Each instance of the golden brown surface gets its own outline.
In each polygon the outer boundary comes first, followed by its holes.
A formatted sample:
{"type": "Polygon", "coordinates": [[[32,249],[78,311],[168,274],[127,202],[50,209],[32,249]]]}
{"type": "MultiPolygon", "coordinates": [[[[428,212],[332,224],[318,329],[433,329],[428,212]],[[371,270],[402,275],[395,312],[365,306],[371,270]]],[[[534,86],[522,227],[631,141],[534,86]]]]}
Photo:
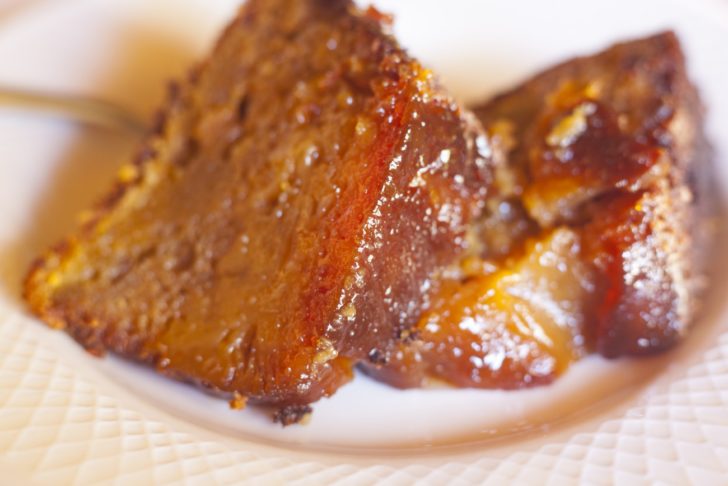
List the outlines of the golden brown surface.
{"type": "Polygon", "coordinates": [[[579,235],[570,230],[563,228],[527,243],[524,255],[493,268],[492,273],[476,272],[473,276],[442,281],[429,310],[423,315],[417,329],[418,335],[415,341],[394,353],[389,365],[373,372],[377,377],[401,388],[423,386],[433,377],[463,387],[501,388],[508,389],[549,383],[584,353],[584,338],[581,327],[586,311],[587,295],[592,284],[588,268],[580,259],[579,235]]]}
{"type": "Polygon", "coordinates": [[[671,193],[668,183],[664,180],[643,191],[613,193],[601,200],[593,210],[597,213],[582,230],[584,237],[583,259],[594,265],[596,303],[587,325],[598,352],[609,357],[649,354],[669,348],[684,337],[695,311],[695,294],[698,290],[690,280],[690,272],[696,272],[690,246],[694,240],[688,233],[688,210],[680,194],[671,193]]]}
{"type": "Polygon", "coordinates": [[[670,32],[644,39],[620,44],[594,56],[574,59],[542,73],[512,91],[499,96],[475,110],[495,142],[506,150],[509,175],[499,166],[498,186],[487,201],[488,213],[472,226],[484,257],[495,260],[494,274],[474,279],[467,274],[458,281],[444,283],[432,309],[417,325],[417,341],[400,347],[387,364],[368,368],[369,373],[399,387],[421,386],[433,377],[460,386],[514,388],[548,382],[569,366],[569,362],[593,349],[608,357],[649,354],[669,348],[684,336],[695,316],[704,267],[698,260],[706,254],[706,225],[710,152],[702,132],[702,106],[686,75],[684,58],[676,37],[670,32]],[[570,234],[576,249],[569,253],[553,250],[545,260],[538,245],[547,245],[551,234],[570,234]],[[544,278],[569,296],[535,290],[544,278]],[[534,312],[537,307],[562,311],[561,325],[551,316],[534,312]],[[546,263],[554,263],[564,271],[554,273],[546,263]],[[541,328],[541,339],[532,330],[541,328]]]}
{"type": "Polygon", "coordinates": [[[160,372],[233,397],[233,403],[262,402],[283,406],[279,419],[289,424],[309,412],[305,405],[331,393],[350,379],[353,362],[386,353],[416,321],[431,274],[464,251],[466,228],[490,182],[489,142],[474,119],[465,116],[430,74],[383,33],[377,12],[360,13],[344,0],[250,0],[224,34],[209,59],[174,90],[157,131],[149,137],[134,162],[122,168],[115,190],[89,215],[81,230],[37,261],[26,282],[25,295],[34,312],[55,327],[63,328],[92,352],[101,354],[106,350],[154,365],[160,372]]]}

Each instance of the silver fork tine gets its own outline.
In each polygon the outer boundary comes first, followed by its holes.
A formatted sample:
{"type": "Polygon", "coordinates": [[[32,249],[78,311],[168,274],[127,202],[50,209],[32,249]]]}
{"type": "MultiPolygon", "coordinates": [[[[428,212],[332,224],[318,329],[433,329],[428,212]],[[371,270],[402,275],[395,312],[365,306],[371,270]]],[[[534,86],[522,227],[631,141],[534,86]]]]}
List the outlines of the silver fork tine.
{"type": "Polygon", "coordinates": [[[145,124],[131,113],[118,106],[108,102],[96,99],[79,96],[31,90],[9,86],[0,85],[0,107],[6,106],[43,112],[60,117],[115,129],[123,129],[141,135],[145,130],[145,124]]]}

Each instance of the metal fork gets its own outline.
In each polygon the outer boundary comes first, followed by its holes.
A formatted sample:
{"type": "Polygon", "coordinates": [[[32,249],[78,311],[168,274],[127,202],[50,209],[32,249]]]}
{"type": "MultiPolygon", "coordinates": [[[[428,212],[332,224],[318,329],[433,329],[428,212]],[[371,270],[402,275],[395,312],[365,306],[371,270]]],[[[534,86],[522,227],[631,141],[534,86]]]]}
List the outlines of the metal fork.
{"type": "Polygon", "coordinates": [[[0,85],[0,109],[4,106],[35,111],[50,115],[114,129],[122,129],[139,135],[145,131],[145,124],[137,117],[121,107],[109,102],[87,97],[33,90],[4,85],[0,85]]]}

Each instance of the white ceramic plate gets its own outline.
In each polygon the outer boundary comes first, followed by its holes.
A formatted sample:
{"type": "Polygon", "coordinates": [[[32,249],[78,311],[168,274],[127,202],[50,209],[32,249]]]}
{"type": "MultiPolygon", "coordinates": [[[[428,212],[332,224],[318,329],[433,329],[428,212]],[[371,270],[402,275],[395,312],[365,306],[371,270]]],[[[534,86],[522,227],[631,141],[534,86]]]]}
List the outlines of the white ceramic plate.
{"type": "MultiPolygon", "coordinates": [[[[396,391],[362,377],[316,407],[311,424],[283,429],[271,423],[265,410],[230,411],[225,403],[120,360],[90,358],[64,334],[51,331],[25,313],[17,291],[29,259],[72,227],[74,214],[103,192],[107,180],[134,145],[133,137],[0,107],[0,465],[0,477],[21,482],[88,484],[107,481],[125,484],[165,483],[185,480],[195,483],[252,481],[256,482],[369,483],[384,479],[394,482],[431,482],[501,480],[608,483],[617,480],[684,482],[728,482],[728,311],[717,305],[681,348],[663,357],[635,362],[586,359],[552,387],[520,392],[437,390],[396,391]]],[[[691,70],[709,108],[708,129],[719,154],[721,180],[728,181],[728,3],[704,1],[616,0],[605,2],[519,0],[510,2],[383,0],[375,4],[397,15],[396,31],[403,44],[440,74],[454,93],[467,102],[483,98],[556,61],[575,54],[592,52],[614,41],[670,28],[676,29],[685,43],[691,70]]],[[[148,115],[160,99],[164,79],[183,74],[185,66],[202,55],[236,7],[235,0],[0,0],[0,83],[95,95],[117,102],[142,115],[148,115]]]]}

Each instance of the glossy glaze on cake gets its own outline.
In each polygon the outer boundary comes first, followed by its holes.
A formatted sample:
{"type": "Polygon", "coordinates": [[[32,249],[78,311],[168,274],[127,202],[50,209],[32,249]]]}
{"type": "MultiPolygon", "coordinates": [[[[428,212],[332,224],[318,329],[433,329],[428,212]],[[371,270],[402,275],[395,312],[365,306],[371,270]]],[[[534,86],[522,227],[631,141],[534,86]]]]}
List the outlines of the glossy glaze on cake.
{"type": "Polygon", "coordinates": [[[210,57],[174,88],[156,131],[147,139],[133,163],[123,166],[115,187],[102,204],[89,213],[81,230],[46,254],[33,266],[24,291],[33,311],[54,327],[63,328],[93,353],[109,351],[150,364],[165,374],[232,397],[238,405],[245,399],[285,407],[278,419],[287,423],[303,417],[307,404],[330,394],[351,378],[354,363],[387,353],[417,321],[431,277],[466,249],[465,230],[480,211],[491,181],[492,147],[476,119],[466,113],[442,90],[433,74],[409,56],[387,33],[387,18],[373,10],[362,12],[345,0],[250,0],[226,30],[210,57]]]}
{"type": "Polygon", "coordinates": [[[497,188],[486,201],[489,211],[472,225],[475,240],[482,244],[480,255],[443,282],[432,302],[450,299],[448,305],[437,305],[417,324],[417,341],[401,346],[386,365],[367,366],[367,373],[399,387],[422,386],[435,379],[456,385],[486,388],[517,388],[552,382],[571,362],[593,350],[607,357],[651,354],[670,348],[685,336],[697,313],[700,292],[705,284],[705,259],[709,253],[712,187],[709,182],[711,153],[703,134],[703,107],[686,73],[685,60],[676,36],[669,32],[616,45],[594,56],[574,59],[552,68],[475,109],[496,145],[502,148],[507,160],[498,166],[497,188]],[[553,234],[569,235],[569,246],[553,246],[553,234]],[[481,288],[478,298],[467,299],[474,286],[481,288]]]}

